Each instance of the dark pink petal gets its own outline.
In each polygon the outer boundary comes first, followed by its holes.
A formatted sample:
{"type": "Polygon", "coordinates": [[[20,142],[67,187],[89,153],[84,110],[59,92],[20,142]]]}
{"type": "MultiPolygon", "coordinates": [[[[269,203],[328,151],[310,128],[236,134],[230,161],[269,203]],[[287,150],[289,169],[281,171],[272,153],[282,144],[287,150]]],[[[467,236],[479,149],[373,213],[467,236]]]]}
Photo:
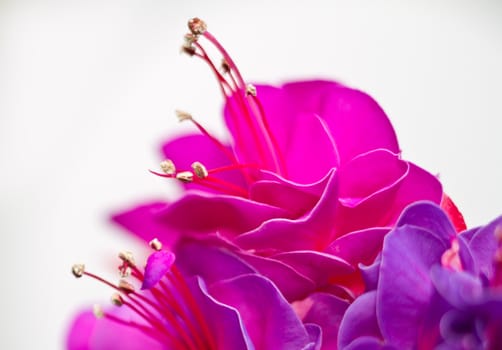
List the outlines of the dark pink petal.
{"type": "Polygon", "coordinates": [[[274,284],[259,275],[252,274],[241,276],[212,285],[209,290],[212,296],[219,301],[233,307],[238,310],[247,331],[254,345],[256,350],[266,350],[275,349],[280,350],[301,349],[310,343],[309,336],[295,313],[289,304],[284,298],[274,284]]]}
{"type": "Polygon", "coordinates": [[[426,314],[434,289],[428,273],[432,266],[440,263],[442,254],[450,247],[428,231],[414,226],[405,225],[395,229],[385,237],[380,268],[379,285],[377,291],[377,313],[382,334],[386,340],[400,348],[411,348],[417,339],[418,333],[417,325],[420,325],[426,314]]]}
{"type": "Polygon", "coordinates": [[[311,305],[308,311],[302,319],[303,323],[311,323],[320,326],[322,330],[322,345],[321,349],[325,350],[336,349],[337,343],[338,332],[342,318],[349,304],[348,302],[329,294],[323,293],[314,293],[307,298],[307,302],[312,304],[311,305]]]}
{"type": "MultiPolygon", "coordinates": [[[[67,347],[70,350],[107,350],[111,349],[136,350],[150,349],[155,350],[165,349],[164,345],[154,340],[135,328],[116,323],[105,318],[97,319],[92,312],[86,312],[79,315],[74,322],[68,338],[67,347]]],[[[138,321],[138,317],[134,315],[126,308],[114,308],[106,311],[118,317],[128,320],[138,321]]]]}
{"type": "Polygon", "coordinates": [[[389,232],[389,228],[371,228],[363,230],[355,231],[338,238],[329,245],[326,250],[327,253],[335,255],[355,266],[361,263],[366,265],[371,264],[381,250],[383,242],[384,236],[389,232]]]}
{"type": "Polygon", "coordinates": [[[169,205],[167,203],[158,201],[141,205],[116,214],[112,216],[112,220],[146,242],[156,238],[162,241],[165,246],[170,246],[174,243],[178,236],[178,233],[170,229],[158,221],[157,217],[159,213],[166,209],[169,205]]]}
{"type": "Polygon", "coordinates": [[[316,113],[298,113],[297,115],[293,115],[288,124],[288,136],[283,146],[283,154],[286,160],[287,174],[288,179],[300,183],[311,183],[317,181],[326,175],[331,168],[336,168],[339,162],[335,142],[325,121],[320,118],[316,113]]]}
{"type": "Polygon", "coordinates": [[[376,291],[371,291],[360,296],[348,307],[340,325],[338,337],[338,348],[343,349],[347,348],[354,341],[359,338],[370,337],[377,339],[381,341],[382,337],[380,333],[376,312],[376,291]]]}
{"type": "Polygon", "coordinates": [[[367,94],[336,83],[321,81],[308,81],[286,84],[283,88],[287,95],[287,101],[293,105],[295,111],[315,113],[325,120],[336,143],[341,165],[358,155],[377,148],[385,148],[395,153],[399,153],[399,148],[396,136],[391,124],[381,107],[367,94]]]}
{"type": "Polygon", "coordinates": [[[188,194],[172,204],[158,216],[159,222],[173,230],[176,230],[184,234],[200,234],[217,231],[226,236],[232,236],[239,233],[251,230],[259,226],[263,222],[276,217],[283,217],[288,216],[283,209],[237,197],[218,195],[211,196],[191,194],[188,194]]]}
{"type": "Polygon", "coordinates": [[[316,288],[315,283],[310,278],[305,276],[288,265],[278,260],[245,253],[242,252],[237,255],[242,259],[255,268],[258,272],[260,274],[274,282],[274,283],[288,301],[293,301],[305,298],[310,293],[316,288]]]}
{"type": "MultiPolygon", "coordinates": [[[[191,164],[196,161],[201,162],[208,170],[232,164],[231,151],[230,147],[224,145],[226,152],[220,148],[208,137],[201,134],[193,134],[174,138],[162,145],[162,152],[165,157],[173,161],[178,171],[184,171],[191,170],[191,164]]],[[[239,170],[232,170],[219,173],[214,176],[239,186],[245,186],[244,178],[239,170]]],[[[188,183],[184,185],[189,190],[194,188],[203,190],[207,192],[216,192],[207,187],[192,183],[188,183]]]]}
{"type": "Polygon", "coordinates": [[[334,170],[329,173],[329,180],[320,199],[315,207],[305,216],[295,220],[287,219],[275,219],[264,222],[261,226],[254,230],[238,236],[235,241],[237,244],[245,249],[252,249],[261,250],[274,249],[278,251],[303,250],[309,249],[316,250],[324,249],[331,240],[333,236],[333,220],[335,213],[337,202],[338,187],[337,174],[334,170]]]}
{"type": "Polygon", "coordinates": [[[164,250],[153,252],[149,257],[148,257],[144,273],[144,277],[141,289],[149,289],[156,285],[164,276],[171,268],[175,260],[175,256],[172,252],[164,250]]]}
{"type": "Polygon", "coordinates": [[[354,268],[346,261],[336,256],[314,251],[305,250],[303,251],[293,251],[277,254],[270,257],[274,259],[282,262],[290,266],[297,271],[313,280],[318,286],[327,284],[330,279],[350,274],[350,273],[354,272],[354,268]]]}

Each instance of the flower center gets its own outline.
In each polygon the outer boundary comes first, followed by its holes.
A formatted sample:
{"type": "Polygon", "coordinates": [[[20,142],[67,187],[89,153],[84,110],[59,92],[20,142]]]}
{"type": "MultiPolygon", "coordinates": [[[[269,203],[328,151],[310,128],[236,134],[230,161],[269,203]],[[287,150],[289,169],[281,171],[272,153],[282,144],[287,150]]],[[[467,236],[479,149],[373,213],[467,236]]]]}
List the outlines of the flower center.
{"type": "MultiPolygon", "coordinates": [[[[75,277],[87,276],[104,284],[115,290],[111,298],[112,304],[118,307],[127,307],[135,315],[134,320],[120,317],[111,312],[107,312],[97,305],[94,309],[94,314],[99,318],[105,318],[113,322],[136,329],[164,344],[168,344],[170,349],[182,350],[215,349],[216,345],[202,313],[182,273],[172,264],[169,268],[151,288],[137,290],[133,283],[139,283],[144,286],[146,272],[137,266],[131,253],[123,252],[118,255],[122,262],[118,268],[121,278],[117,284],[111,282],[86,270],[84,264],[77,264],[72,267],[72,271],[75,277]]],[[[155,239],[149,245],[158,252],[162,249],[159,241],[155,239]]]]}
{"type": "Polygon", "coordinates": [[[459,245],[458,241],[455,237],[451,243],[451,248],[450,248],[444,252],[441,258],[441,263],[443,267],[449,268],[455,271],[462,271],[463,269],[461,261],[459,254],[459,245]]]}

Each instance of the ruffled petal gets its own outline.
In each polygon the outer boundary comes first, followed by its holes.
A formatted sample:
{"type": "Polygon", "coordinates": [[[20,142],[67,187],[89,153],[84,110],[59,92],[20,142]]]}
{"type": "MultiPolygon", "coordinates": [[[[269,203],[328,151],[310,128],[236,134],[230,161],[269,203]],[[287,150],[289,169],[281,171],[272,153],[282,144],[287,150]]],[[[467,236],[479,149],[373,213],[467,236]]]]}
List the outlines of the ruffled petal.
{"type": "Polygon", "coordinates": [[[301,349],[311,342],[307,332],[289,304],[284,298],[274,284],[259,275],[254,274],[241,276],[212,285],[209,289],[211,294],[219,301],[238,310],[247,331],[256,349],[261,350],[277,349],[278,350],[301,349]]]}

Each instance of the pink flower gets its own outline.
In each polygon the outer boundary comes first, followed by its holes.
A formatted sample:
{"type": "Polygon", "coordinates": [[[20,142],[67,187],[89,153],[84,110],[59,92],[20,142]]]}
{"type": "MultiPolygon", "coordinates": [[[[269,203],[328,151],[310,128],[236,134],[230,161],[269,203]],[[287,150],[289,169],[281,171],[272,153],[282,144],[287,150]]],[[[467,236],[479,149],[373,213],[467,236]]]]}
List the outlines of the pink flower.
{"type": "MultiPolygon", "coordinates": [[[[335,82],[317,80],[288,83],[279,87],[246,84],[232,59],[199,19],[190,22],[191,33],[186,36],[185,51],[207,62],[215,74],[226,100],[224,115],[226,124],[232,137],[231,141],[219,141],[190,115],[179,111],[179,118],[194,123],[199,132],[171,139],[161,147],[168,160],[162,163],[163,173],[157,175],[181,180],[187,192],[177,201],[147,203],[114,216],[114,220],[142,238],[149,240],[155,236],[171,244],[175,250],[181,250],[187,242],[196,241],[206,247],[218,247],[234,254],[256,271],[272,280],[289,301],[302,299],[315,291],[324,291],[350,300],[364,289],[358,267],[359,263],[370,264],[381,250],[383,238],[407,205],[419,200],[427,200],[440,204],[443,197],[442,186],[436,177],[412,163],[401,159],[399,146],[392,125],[381,107],[367,94],[335,82]],[[223,73],[219,72],[202,45],[203,38],[214,45],[223,56],[223,73]]],[[[452,212],[459,215],[451,201],[444,199],[453,207],[452,212]]]]}
{"type": "Polygon", "coordinates": [[[120,254],[122,262],[119,268],[122,278],[116,285],[86,271],[83,265],[74,265],[73,272],[76,277],[86,276],[104,283],[116,292],[112,297],[112,303],[119,307],[103,309],[96,307],[94,314],[87,310],[76,317],[68,334],[67,345],[68,350],[147,349],[217,349],[221,350],[282,349],[314,350],[321,341],[319,327],[312,325],[307,327],[303,325],[289,304],[274,285],[264,277],[256,274],[238,259],[224,252],[213,249],[199,250],[201,262],[215,264],[225,278],[216,279],[207,272],[204,277],[191,275],[183,264],[176,261],[172,252],[161,249],[157,240],[151,246],[158,250],[149,256],[144,270],[135,264],[129,252],[120,254]]]}

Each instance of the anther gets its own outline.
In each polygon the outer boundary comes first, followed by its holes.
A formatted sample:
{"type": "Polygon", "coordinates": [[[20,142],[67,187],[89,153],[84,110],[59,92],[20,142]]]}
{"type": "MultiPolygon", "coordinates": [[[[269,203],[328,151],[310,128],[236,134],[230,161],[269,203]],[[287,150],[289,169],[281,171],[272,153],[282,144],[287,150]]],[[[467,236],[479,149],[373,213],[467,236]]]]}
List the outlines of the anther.
{"type": "Polygon", "coordinates": [[[188,27],[193,35],[200,35],[204,33],[206,31],[207,27],[206,23],[202,20],[196,17],[191,19],[190,19],[188,23],[188,27]]]}
{"type": "Polygon", "coordinates": [[[96,304],[94,305],[93,306],[93,313],[96,318],[103,318],[104,316],[104,312],[100,306],[101,305],[96,304]]]}
{"type": "Polygon", "coordinates": [[[162,243],[156,238],[155,238],[149,242],[149,246],[154,250],[156,251],[160,251],[162,248],[162,243]]]}
{"type": "Polygon", "coordinates": [[[130,252],[120,252],[118,256],[124,262],[133,267],[136,266],[134,258],[132,253],[130,252]]]}
{"type": "Polygon", "coordinates": [[[121,279],[118,284],[118,288],[124,292],[126,294],[135,292],[135,289],[133,285],[127,281],[123,279],[121,279]]]}
{"type": "Polygon", "coordinates": [[[230,68],[231,70],[229,63],[228,64],[227,60],[223,59],[222,58],[221,67],[223,73],[227,73],[230,72],[230,68]]]}
{"type": "Polygon", "coordinates": [[[248,84],[246,87],[246,95],[256,96],[257,94],[257,90],[255,86],[251,84],[248,84]]]}
{"type": "Polygon", "coordinates": [[[176,173],[176,168],[174,164],[170,159],[166,159],[160,163],[160,166],[162,170],[165,174],[172,175],[176,173]]]}
{"type": "Polygon", "coordinates": [[[114,293],[111,297],[111,300],[112,304],[119,307],[123,305],[123,299],[118,293],[114,293]]]}
{"type": "Polygon", "coordinates": [[[175,111],[177,118],[178,116],[179,121],[182,122],[188,120],[192,120],[193,118],[191,114],[187,112],[181,110],[177,110],[175,111]]]}
{"type": "Polygon", "coordinates": [[[189,183],[193,181],[193,177],[194,175],[192,172],[188,171],[184,171],[177,174],[176,175],[176,179],[177,179],[182,182],[187,183],[189,183]]]}
{"type": "Polygon", "coordinates": [[[82,277],[85,272],[85,265],[83,264],[76,264],[72,266],[72,272],[75,277],[78,278],[82,277]]]}
{"type": "Polygon", "coordinates": [[[202,179],[206,178],[208,176],[208,172],[206,168],[202,163],[198,162],[194,162],[191,166],[196,176],[202,179]]]}

